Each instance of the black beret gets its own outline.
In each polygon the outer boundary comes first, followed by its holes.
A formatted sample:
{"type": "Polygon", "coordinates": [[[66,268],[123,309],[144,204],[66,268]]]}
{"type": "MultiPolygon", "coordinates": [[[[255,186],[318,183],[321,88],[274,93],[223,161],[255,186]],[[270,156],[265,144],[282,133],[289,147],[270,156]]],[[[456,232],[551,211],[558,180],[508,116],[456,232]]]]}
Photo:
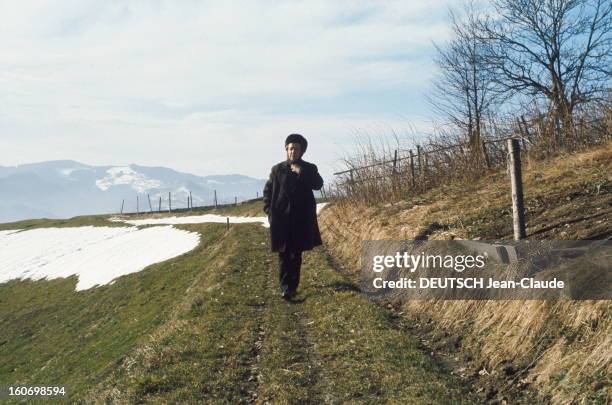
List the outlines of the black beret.
{"type": "Polygon", "coordinates": [[[291,134],[286,138],[285,142],[285,146],[286,146],[290,143],[297,143],[301,145],[302,149],[302,154],[305,152],[308,144],[307,140],[301,135],[299,134],[291,134]]]}

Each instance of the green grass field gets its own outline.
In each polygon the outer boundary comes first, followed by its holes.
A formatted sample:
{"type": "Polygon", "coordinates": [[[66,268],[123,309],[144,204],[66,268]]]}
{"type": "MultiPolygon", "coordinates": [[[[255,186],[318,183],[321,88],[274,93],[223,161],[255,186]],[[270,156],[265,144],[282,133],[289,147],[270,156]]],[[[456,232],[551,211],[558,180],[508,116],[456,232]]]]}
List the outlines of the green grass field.
{"type": "MultiPolygon", "coordinates": [[[[47,385],[67,385],[70,402],[97,403],[356,403],[472,403],[476,401],[460,381],[439,365],[421,348],[417,340],[396,327],[389,312],[361,295],[354,286],[332,268],[324,251],[320,249],[305,253],[300,291],[294,303],[287,303],[280,298],[277,285],[276,256],[269,253],[268,230],[256,224],[232,225],[228,232],[223,224],[177,225],[181,229],[200,232],[203,242],[193,251],[118,279],[111,285],[75,292],[76,277],[46,281],[11,281],[0,286],[0,384],[47,385]]],[[[103,219],[78,217],[61,225],[105,224],[103,219]]]]}

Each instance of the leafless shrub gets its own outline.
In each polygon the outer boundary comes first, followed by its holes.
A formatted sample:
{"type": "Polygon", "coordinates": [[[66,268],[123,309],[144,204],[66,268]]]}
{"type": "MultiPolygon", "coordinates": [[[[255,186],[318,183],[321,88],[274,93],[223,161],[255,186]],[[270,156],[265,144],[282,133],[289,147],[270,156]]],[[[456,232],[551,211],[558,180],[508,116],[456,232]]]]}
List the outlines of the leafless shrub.
{"type": "Polygon", "coordinates": [[[612,127],[612,103],[609,65],[612,52],[612,3],[602,0],[494,0],[492,16],[479,12],[469,3],[462,18],[451,12],[452,41],[443,46],[437,46],[438,54],[436,60],[441,72],[434,82],[429,98],[430,104],[443,120],[434,133],[407,148],[401,146],[394,132],[395,144],[381,143],[379,138],[365,135],[356,142],[357,152],[344,159],[347,169],[339,173],[330,190],[332,196],[368,203],[399,200],[414,197],[426,190],[444,183],[471,181],[505,164],[506,153],[504,140],[510,137],[520,138],[525,161],[550,157],[562,150],[569,151],[599,144],[609,139],[612,127]]]}

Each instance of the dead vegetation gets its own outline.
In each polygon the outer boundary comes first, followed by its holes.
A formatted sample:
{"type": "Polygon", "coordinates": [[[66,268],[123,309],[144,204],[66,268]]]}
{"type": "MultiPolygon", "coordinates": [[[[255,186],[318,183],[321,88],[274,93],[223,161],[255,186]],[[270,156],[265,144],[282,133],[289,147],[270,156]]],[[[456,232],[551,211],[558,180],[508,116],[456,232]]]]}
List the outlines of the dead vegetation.
{"type": "MultiPolygon", "coordinates": [[[[612,340],[611,303],[606,301],[406,301],[401,303],[401,312],[415,324],[431,326],[429,338],[438,344],[456,346],[475,371],[475,378],[485,382],[497,379],[501,397],[507,392],[528,387],[536,389],[541,398],[556,403],[592,402],[605,404],[610,398],[609,376],[612,369],[612,340]]],[[[360,268],[360,249],[362,240],[399,239],[510,239],[512,235],[509,181],[505,173],[499,169],[471,183],[453,182],[401,201],[370,203],[353,200],[340,200],[323,210],[320,216],[320,223],[327,248],[339,265],[347,272],[356,275],[360,268]]],[[[562,153],[549,161],[531,161],[524,169],[524,183],[528,239],[605,239],[611,236],[612,198],[610,192],[612,165],[612,141],[598,148],[579,153],[562,153]]]]}

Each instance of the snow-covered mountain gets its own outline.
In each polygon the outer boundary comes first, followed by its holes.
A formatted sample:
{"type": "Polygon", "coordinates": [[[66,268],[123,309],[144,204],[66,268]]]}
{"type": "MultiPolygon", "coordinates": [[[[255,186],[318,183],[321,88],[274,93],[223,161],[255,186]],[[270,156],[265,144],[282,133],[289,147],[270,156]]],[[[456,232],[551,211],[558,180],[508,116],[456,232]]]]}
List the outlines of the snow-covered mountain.
{"type": "Polygon", "coordinates": [[[172,208],[185,208],[191,190],[194,206],[211,205],[214,201],[214,190],[216,190],[219,203],[233,203],[236,196],[239,201],[260,197],[266,180],[240,175],[229,175],[199,176],[180,172],[164,167],[149,167],[132,164],[128,166],[92,166],[69,160],[59,160],[8,167],[0,166],[0,223],[32,218],[64,218],[86,214],[114,213],[119,211],[124,200],[124,212],[135,212],[138,195],[139,211],[149,211],[149,198],[154,211],[159,208],[160,196],[162,209],[168,209],[168,192],[172,197],[172,208]]]}

